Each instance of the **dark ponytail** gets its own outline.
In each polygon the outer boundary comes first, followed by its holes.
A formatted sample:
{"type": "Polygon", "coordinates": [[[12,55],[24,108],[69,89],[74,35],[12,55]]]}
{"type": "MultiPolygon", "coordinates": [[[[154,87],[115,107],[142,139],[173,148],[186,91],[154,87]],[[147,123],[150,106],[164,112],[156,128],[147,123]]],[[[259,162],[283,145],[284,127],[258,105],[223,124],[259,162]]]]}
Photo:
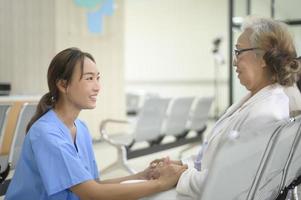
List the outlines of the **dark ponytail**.
{"type": "Polygon", "coordinates": [[[84,52],[77,48],[68,48],[58,53],[52,60],[49,66],[47,76],[49,92],[44,95],[39,102],[37,108],[36,112],[28,124],[26,128],[26,134],[33,124],[50,109],[55,107],[56,102],[60,99],[59,92],[57,86],[57,82],[61,80],[66,81],[67,86],[70,81],[73,74],[75,68],[78,63],[80,64],[81,72],[81,77],[83,72],[83,65],[85,57],[86,57],[95,62],[95,61],[91,54],[84,52]]]}
{"type": "Polygon", "coordinates": [[[44,95],[43,95],[38,104],[37,107],[36,111],[34,115],[31,119],[26,128],[26,134],[30,128],[35,121],[36,121],[50,109],[53,107],[55,100],[54,102],[54,98],[49,92],[44,95]]]}

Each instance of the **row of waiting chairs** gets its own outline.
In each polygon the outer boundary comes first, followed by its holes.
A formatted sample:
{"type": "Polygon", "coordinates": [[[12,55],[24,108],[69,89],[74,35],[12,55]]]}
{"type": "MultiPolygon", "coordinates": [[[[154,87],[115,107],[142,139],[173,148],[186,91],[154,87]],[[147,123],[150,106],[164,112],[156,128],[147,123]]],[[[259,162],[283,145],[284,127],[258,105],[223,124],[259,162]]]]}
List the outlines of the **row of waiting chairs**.
{"type": "Polygon", "coordinates": [[[36,109],[36,104],[30,103],[17,103],[15,104],[0,104],[0,165],[0,196],[4,194],[7,187],[9,183],[6,179],[11,171],[15,168],[20,155],[21,150],[25,135],[26,126],[31,118],[34,114],[36,109]]]}
{"type": "Polygon", "coordinates": [[[158,98],[159,96],[160,95],[156,93],[142,92],[126,92],[125,98],[126,102],[126,114],[129,116],[136,116],[139,112],[144,103],[144,100],[150,98],[158,98]]]}
{"type": "Polygon", "coordinates": [[[174,147],[194,142],[200,142],[202,138],[202,133],[205,131],[208,118],[209,112],[213,99],[212,97],[197,98],[191,97],[171,98],[150,98],[146,99],[138,114],[136,125],[133,132],[128,133],[114,134],[109,136],[106,132],[106,126],[110,123],[126,123],[128,121],[111,119],[105,120],[101,123],[100,128],[101,138],[118,149],[117,150],[117,161],[103,170],[102,173],[106,173],[113,170],[120,168],[124,169],[130,173],[134,173],[134,170],[130,168],[127,162],[128,159],[134,158],[174,147]],[[133,145],[140,142],[147,142],[148,146],[141,149],[134,149],[133,145]],[[174,138],[173,142],[164,143],[164,138],[168,136],[173,136],[174,138]],[[196,132],[196,136],[191,138],[187,137],[187,136],[190,131],[196,132]]]}
{"type": "MultiPolygon", "coordinates": [[[[214,153],[212,162],[204,182],[200,185],[201,191],[196,200],[218,200],[222,199],[241,200],[287,200],[292,198],[287,196],[288,191],[294,189],[301,182],[301,145],[300,141],[301,133],[301,116],[285,120],[279,122],[258,130],[243,130],[239,132],[233,131],[229,132],[220,142],[219,147],[214,153]]],[[[146,198],[142,200],[155,200],[164,199],[168,200],[183,199],[189,199],[176,193],[175,189],[165,192],[146,198]]],[[[295,195],[294,199],[297,200],[299,196],[295,195]]]]}

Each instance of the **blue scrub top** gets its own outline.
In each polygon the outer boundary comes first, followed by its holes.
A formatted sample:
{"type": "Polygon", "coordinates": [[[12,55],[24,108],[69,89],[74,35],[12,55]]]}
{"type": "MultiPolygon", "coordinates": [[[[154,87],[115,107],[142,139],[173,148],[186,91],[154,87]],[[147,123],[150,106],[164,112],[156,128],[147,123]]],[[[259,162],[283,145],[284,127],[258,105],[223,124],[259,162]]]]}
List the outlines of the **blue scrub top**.
{"type": "Polygon", "coordinates": [[[21,155],[4,200],[80,200],[77,196],[69,190],[72,186],[89,180],[98,179],[99,176],[92,145],[92,140],[87,127],[83,122],[77,119],[75,123],[77,129],[75,145],[68,128],[57,116],[53,110],[50,110],[33,124],[25,138],[21,155]]]}

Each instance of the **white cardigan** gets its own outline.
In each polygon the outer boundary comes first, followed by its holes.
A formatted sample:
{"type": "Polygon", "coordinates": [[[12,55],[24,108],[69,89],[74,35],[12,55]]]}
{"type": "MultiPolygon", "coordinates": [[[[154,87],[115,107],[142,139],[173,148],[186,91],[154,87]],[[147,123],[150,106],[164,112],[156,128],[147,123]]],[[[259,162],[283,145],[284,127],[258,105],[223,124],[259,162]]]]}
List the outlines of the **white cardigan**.
{"type": "MultiPolygon", "coordinates": [[[[242,130],[259,128],[267,124],[289,117],[289,100],[284,91],[284,88],[278,84],[273,84],[262,89],[253,96],[249,94],[244,97],[241,101],[232,105],[226,112],[217,122],[207,140],[205,140],[206,146],[198,156],[197,160],[201,161],[201,170],[199,171],[193,167],[189,167],[181,176],[177,185],[176,190],[181,197],[183,195],[192,199],[196,199],[200,194],[201,188],[207,171],[211,161],[213,153],[223,135],[231,131],[240,131],[242,130]]],[[[196,162],[196,168],[200,167],[198,162],[196,162]]]]}

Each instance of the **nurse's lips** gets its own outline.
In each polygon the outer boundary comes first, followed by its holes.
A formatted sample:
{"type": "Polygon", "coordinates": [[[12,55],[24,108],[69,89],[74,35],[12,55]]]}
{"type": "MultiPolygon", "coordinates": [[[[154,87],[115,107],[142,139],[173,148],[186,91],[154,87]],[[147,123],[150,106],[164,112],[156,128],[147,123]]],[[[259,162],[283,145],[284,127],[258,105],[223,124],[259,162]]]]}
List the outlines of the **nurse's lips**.
{"type": "Polygon", "coordinates": [[[92,101],[96,101],[97,99],[97,94],[95,95],[91,95],[90,98],[92,101]]]}

